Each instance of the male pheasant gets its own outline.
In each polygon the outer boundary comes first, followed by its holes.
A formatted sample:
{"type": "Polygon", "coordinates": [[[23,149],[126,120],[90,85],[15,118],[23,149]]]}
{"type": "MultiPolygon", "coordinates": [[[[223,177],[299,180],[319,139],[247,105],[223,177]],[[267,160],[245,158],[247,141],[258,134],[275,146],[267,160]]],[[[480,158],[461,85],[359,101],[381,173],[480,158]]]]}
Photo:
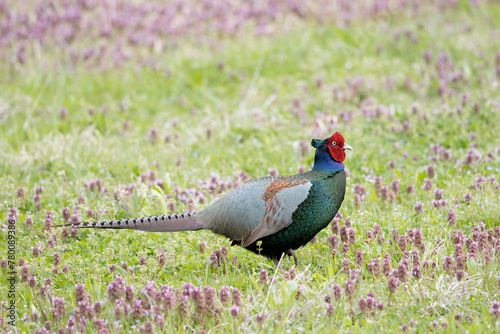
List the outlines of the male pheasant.
{"type": "Polygon", "coordinates": [[[345,150],[352,150],[340,133],[334,133],[331,137],[321,140],[313,138],[311,145],[316,148],[314,165],[311,171],[295,175],[274,177],[269,176],[256,179],[237,188],[199,211],[148,217],[96,222],[89,222],[64,225],[81,228],[131,229],[152,232],[168,232],[206,229],[229,238],[232,242],[258,254],[268,257],[277,264],[284,253],[292,256],[297,264],[297,259],[294,250],[303,246],[331,222],[341,205],[345,195],[346,179],[344,170],[345,150]]]}

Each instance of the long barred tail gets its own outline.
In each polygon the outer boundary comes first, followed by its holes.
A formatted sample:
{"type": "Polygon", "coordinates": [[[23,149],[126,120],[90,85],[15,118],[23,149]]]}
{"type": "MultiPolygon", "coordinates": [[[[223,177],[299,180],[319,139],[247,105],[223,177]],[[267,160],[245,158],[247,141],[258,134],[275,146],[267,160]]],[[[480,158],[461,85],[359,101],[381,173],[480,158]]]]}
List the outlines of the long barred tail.
{"type": "Polygon", "coordinates": [[[171,232],[180,231],[199,230],[205,228],[204,223],[196,217],[196,212],[185,212],[176,214],[138,218],[134,218],[117,220],[93,222],[89,222],[59,225],[58,227],[94,228],[111,229],[131,229],[152,232],[171,232]]]}

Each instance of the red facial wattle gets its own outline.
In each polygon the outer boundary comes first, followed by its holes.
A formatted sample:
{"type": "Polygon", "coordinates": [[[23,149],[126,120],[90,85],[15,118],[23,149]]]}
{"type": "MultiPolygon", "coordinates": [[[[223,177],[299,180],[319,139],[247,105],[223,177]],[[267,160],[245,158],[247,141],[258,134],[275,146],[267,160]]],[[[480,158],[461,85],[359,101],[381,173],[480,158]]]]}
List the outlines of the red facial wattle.
{"type": "Polygon", "coordinates": [[[331,155],[334,160],[338,162],[342,162],[345,160],[346,156],[344,151],[340,146],[336,145],[334,146],[329,144],[329,150],[331,155]]]}
{"type": "Polygon", "coordinates": [[[334,133],[331,137],[327,139],[327,144],[325,145],[328,145],[329,151],[333,159],[338,162],[342,162],[345,160],[346,156],[343,148],[345,144],[345,141],[343,136],[339,133],[334,133]]]}

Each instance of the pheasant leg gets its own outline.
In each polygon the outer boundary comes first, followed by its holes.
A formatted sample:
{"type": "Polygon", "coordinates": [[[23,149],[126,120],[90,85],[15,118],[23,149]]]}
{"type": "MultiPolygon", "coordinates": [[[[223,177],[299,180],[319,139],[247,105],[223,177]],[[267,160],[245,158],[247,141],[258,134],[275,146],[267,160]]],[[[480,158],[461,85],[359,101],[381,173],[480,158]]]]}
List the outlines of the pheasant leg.
{"type": "Polygon", "coordinates": [[[295,253],[294,254],[294,250],[290,248],[284,253],[288,255],[288,256],[293,257],[295,264],[296,267],[298,264],[298,259],[295,253]]]}

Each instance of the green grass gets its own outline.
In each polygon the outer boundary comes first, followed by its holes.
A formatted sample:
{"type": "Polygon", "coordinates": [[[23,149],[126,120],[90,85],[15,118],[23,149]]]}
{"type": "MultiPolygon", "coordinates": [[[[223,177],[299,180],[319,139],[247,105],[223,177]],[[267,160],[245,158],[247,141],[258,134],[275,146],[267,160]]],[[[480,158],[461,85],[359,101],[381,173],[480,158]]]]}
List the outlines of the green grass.
{"type": "MultiPolygon", "coordinates": [[[[206,317],[205,322],[180,318],[176,309],[166,314],[165,332],[198,332],[204,329],[215,332],[330,332],[395,332],[404,324],[419,332],[493,332],[499,329],[489,312],[492,302],[499,299],[499,257],[492,250],[492,261],[486,265],[484,256],[468,261],[465,278],[461,281],[443,271],[444,256],[454,255],[453,230],[461,230],[468,238],[479,221],[485,222],[486,231],[500,225],[498,182],[474,189],[476,177],[498,177],[500,165],[499,137],[500,105],[495,58],[500,46],[497,36],[500,12],[496,3],[438,13],[430,10],[412,19],[404,12],[398,17],[354,23],[345,29],[305,22],[291,32],[259,37],[249,33],[221,40],[215,49],[188,41],[159,59],[156,66],[143,66],[132,59],[124,67],[102,71],[80,67],[72,68],[56,54],[47,53],[23,67],[3,68],[0,90],[0,218],[6,232],[8,208],[17,207],[17,258],[24,258],[38,284],[34,290],[22,281],[17,284],[18,331],[31,332],[51,319],[54,331],[66,325],[76,306],[74,285],[83,283],[92,303],[102,301],[104,310],[98,317],[109,321],[109,330],[116,333],[114,307],[105,290],[118,272],[138,293],[148,281],[180,288],[186,281],[198,286],[237,287],[243,294],[242,317],[234,319],[225,306],[219,316],[206,317]],[[282,278],[293,263],[286,257],[282,270],[276,270],[271,261],[230,245],[229,240],[206,231],[152,235],[143,232],[85,230],[63,242],[60,229],[44,230],[45,211],[54,210],[54,224],[62,222],[62,207],[79,205],[86,220],[85,209],[98,211],[103,219],[168,213],[166,194],[174,195],[174,185],[202,190],[211,201],[215,197],[199,183],[215,173],[228,180],[244,170],[254,178],[267,175],[269,167],[289,175],[312,163],[313,151],[301,156],[299,142],[330,135],[333,131],[340,131],[355,151],[348,153],[345,164],[350,173],[346,197],[341,209],[356,230],[356,243],[348,255],[352,267],[363,270],[352,308],[347,297],[333,302],[334,316],[327,316],[324,295],[331,293],[333,283],[343,286],[348,276],[342,272],[342,253],[332,257],[327,237],[333,234],[329,227],[318,234],[318,242],[297,251],[300,260],[295,281],[282,278]],[[426,246],[420,257],[438,264],[433,273],[423,270],[424,277],[401,285],[390,300],[385,276],[374,277],[365,270],[371,259],[390,253],[395,270],[404,254],[390,241],[393,228],[404,234],[410,228],[422,229],[426,246]],[[436,63],[440,53],[447,53],[454,66],[446,74],[462,73],[464,78],[448,85],[451,94],[439,97],[436,63]],[[40,285],[51,277],[51,296],[65,298],[67,314],[59,323],[52,318],[50,299],[39,294],[40,285]],[[382,176],[384,185],[398,178],[402,189],[393,204],[376,197],[373,176],[382,176]],[[229,263],[214,269],[208,264],[210,251],[228,246],[230,259],[237,255],[241,270],[229,263]],[[386,309],[363,316],[356,303],[371,290],[386,309]],[[152,169],[165,183],[165,189],[148,189],[139,177],[152,169]],[[382,226],[386,243],[365,243],[366,233],[377,223],[382,226]],[[451,160],[429,161],[434,142],[451,150],[451,160]],[[117,202],[112,193],[131,183],[137,187],[134,195],[117,202]],[[354,207],[354,186],[357,182],[369,190],[360,208],[354,207]],[[428,164],[437,168],[431,193],[422,189],[428,164]],[[258,283],[261,268],[278,277],[277,283],[269,287],[258,283]],[[84,183],[100,178],[109,193],[89,192],[84,183]],[[435,188],[442,188],[447,206],[437,210],[432,204],[435,188]],[[469,165],[461,163],[472,146],[482,154],[481,159],[469,165]],[[36,186],[43,186],[42,209],[37,212],[33,198],[36,186]],[[354,265],[355,249],[365,252],[365,265],[359,268],[354,265]],[[53,273],[53,253],[63,255],[58,275],[53,273]],[[157,250],[164,249],[167,263],[161,269],[156,260],[157,250]],[[383,110],[380,117],[365,118],[359,110],[383,110]],[[457,213],[457,225],[449,226],[445,220],[450,209],[457,213]],[[152,144],[147,132],[157,127],[159,140],[152,144]],[[43,253],[35,259],[31,249],[41,242],[43,253]],[[339,113],[352,110],[352,121],[345,123],[339,113]],[[132,276],[120,268],[123,261],[136,270],[132,276]],[[26,187],[26,201],[16,197],[18,187],[26,187]],[[25,226],[26,215],[33,215],[33,229],[25,226]],[[423,202],[424,212],[415,214],[415,202],[423,202]],[[197,250],[201,241],[208,242],[206,254],[197,250]],[[433,56],[429,65],[422,56],[427,49],[433,56]],[[293,111],[294,100],[300,101],[301,115],[293,111]],[[57,238],[54,249],[46,245],[53,234],[57,238]],[[259,312],[266,314],[262,326],[255,320],[259,312]],[[462,197],[469,192],[474,198],[467,206],[462,197]],[[360,87],[354,91],[350,82],[359,77],[360,87]],[[61,107],[69,110],[66,120],[60,117],[61,107]],[[109,273],[108,264],[117,264],[117,272],[109,273]],[[407,185],[416,185],[413,194],[406,194],[407,185]],[[139,266],[139,257],[146,257],[148,266],[139,266]],[[28,320],[33,311],[44,320],[28,320]],[[418,42],[412,42],[406,31],[418,36],[418,42]],[[405,120],[411,125],[408,131],[401,131],[405,120]],[[87,203],[78,205],[78,196],[84,196],[87,203]],[[458,312],[464,313],[461,322],[454,320],[458,312]],[[474,112],[473,103],[479,104],[479,113],[474,112]],[[415,90],[405,83],[411,78],[415,90]],[[463,93],[469,98],[462,107],[463,93]],[[72,267],[64,274],[62,266],[72,267]],[[131,126],[124,131],[124,120],[131,126]]],[[[153,317],[142,316],[137,323],[130,318],[118,321],[122,332],[136,331],[153,317]]],[[[7,300],[7,285],[0,284],[1,300],[7,300]]],[[[174,198],[178,212],[188,207],[174,198]]],[[[2,245],[7,243],[7,233],[1,233],[2,245]]],[[[96,331],[90,319],[87,332],[96,331]]],[[[8,274],[0,273],[3,283],[8,274]]]]}

